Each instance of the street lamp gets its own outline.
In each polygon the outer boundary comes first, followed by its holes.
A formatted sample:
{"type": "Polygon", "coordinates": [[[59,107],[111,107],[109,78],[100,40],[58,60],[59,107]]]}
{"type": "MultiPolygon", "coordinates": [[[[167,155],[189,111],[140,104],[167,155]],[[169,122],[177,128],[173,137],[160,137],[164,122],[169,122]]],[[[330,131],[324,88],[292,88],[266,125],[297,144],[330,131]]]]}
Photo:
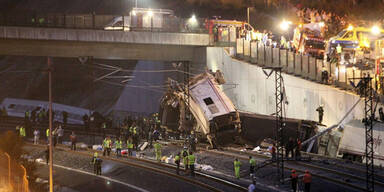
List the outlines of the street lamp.
{"type": "Polygon", "coordinates": [[[371,33],[375,35],[379,35],[381,32],[381,30],[379,26],[376,25],[371,28],[371,33]]]}
{"type": "Polygon", "coordinates": [[[280,24],[280,29],[284,31],[287,31],[292,23],[291,21],[282,20],[284,21],[281,23],[280,24]]]}

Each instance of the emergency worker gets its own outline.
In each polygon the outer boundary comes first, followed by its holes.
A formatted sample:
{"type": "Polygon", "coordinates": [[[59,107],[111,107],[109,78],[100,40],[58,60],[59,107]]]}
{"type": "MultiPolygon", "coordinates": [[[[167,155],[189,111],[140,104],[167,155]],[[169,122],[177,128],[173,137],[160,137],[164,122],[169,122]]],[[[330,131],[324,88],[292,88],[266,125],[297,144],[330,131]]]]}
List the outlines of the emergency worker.
{"type": "Polygon", "coordinates": [[[177,153],[175,156],[174,161],[176,165],[177,165],[176,170],[177,175],[179,175],[180,161],[180,153],[177,153]]]}
{"type": "Polygon", "coordinates": [[[188,155],[188,163],[190,170],[191,176],[195,176],[194,169],[195,165],[194,167],[195,161],[195,154],[194,156],[193,152],[189,152],[191,153],[188,155]]]}
{"type": "Polygon", "coordinates": [[[130,137],[127,141],[128,156],[132,156],[133,146],[133,144],[131,139],[130,137]]]}
{"type": "Polygon", "coordinates": [[[117,140],[115,142],[116,152],[116,154],[119,158],[121,156],[122,142],[119,137],[118,139],[117,137],[117,140]]]}
{"type": "Polygon", "coordinates": [[[189,154],[187,148],[188,147],[184,147],[182,152],[183,162],[185,169],[186,170],[188,170],[188,158],[187,158],[189,154]]]}
{"type": "Polygon", "coordinates": [[[310,192],[310,186],[312,181],[312,177],[308,170],[306,170],[303,178],[304,188],[304,192],[310,192]]]}
{"type": "Polygon", "coordinates": [[[241,162],[236,158],[234,162],[234,168],[235,174],[235,178],[240,179],[240,172],[241,162]]]}
{"type": "Polygon", "coordinates": [[[107,153],[107,156],[110,156],[111,146],[112,142],[109,137],[106,137],[103,142],[103,155],[104,157],[107,153]]]}
{"type": "Polygon", "coordinates": [[[323,118],[324,112],[323,105],[321,105],[315,110],[318,112],[319,116],[319,122],[321,125],[323,118]]]}
{"type": "Polygon", "coordinates": [[[250,171],[250,174],[251,178],[252,178],[254,174],[254,170],[256,165],[256,163],[255,159],[251,156],[249,156],[250,171]]]}
{"type": "Polygon", "coordinates": [[[19,129],[19,133],[22,138],[26,137],[26,131],[24,127],[25,126],[21,126],[19,129]]]}
{"type": "Polygon", "coordinates": [[[156,160],[160,162],[161,160],[161,149],[162,147],[160,143],[158,142],[157,141],[154,145],[155,150],[156,160]]]}

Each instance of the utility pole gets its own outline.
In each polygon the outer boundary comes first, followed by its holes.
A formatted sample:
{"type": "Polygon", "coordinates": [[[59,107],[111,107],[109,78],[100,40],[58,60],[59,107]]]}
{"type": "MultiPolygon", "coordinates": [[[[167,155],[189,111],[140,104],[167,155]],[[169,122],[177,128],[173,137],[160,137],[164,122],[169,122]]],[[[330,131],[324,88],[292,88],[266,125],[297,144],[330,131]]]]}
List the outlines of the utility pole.
{"type": "Polygon", "coordinates": [[[48,64],[49,82],[49,191],[52,192],[53,192],[53,157],[52,140],[52,99],[52,72],[51,59],[52,58],[48,57],[48,64]]]}
{"type": "Polygon", "coordinates": [[[250,24],[250,7],[247,7],[247,23],[250,24]]]}
{"type": "Polygon", "coordinates": [[[284,128],[285,126],[283,120],[283,100],[284,96],[283,89],[283,79],[281,73],[282,67],[266,67],[262,69],[267,76],[268,79],[273,72],[274,72],[275,78],[275,98],[276,110],[275,114],[276,118],[275,139],[276,145],[276,162],[277,168],[278,182],[284,183],[284,156],[283,152],[284,140],[283,141],[284,135],[284,128]],[[263,70],[265,69],[270,69],[271,71],[269,74],[263,70]]]}
{"type": "Polygon", "coordinates": [[[373,89],[371,83],[372,78],[368,75],[361,78],[349,78],[351,80],[360,79],[359,83],[355,86],[355,84],[351,81],[350,81],[352,86],[361,90],[361,93],[364,98],[364,117],[363,121],[365,128],[366,146],[365,150],[366,170],[366,192],[374,192],[374,154],[373,128],[374,114],[375,112],[373,108],[373,89]]]}
{"type": "Polygon", "coordinates": [[[366,154],[365,152],[366,160],[366,191],[371,192],[375,191],[374,190],[374,160],[373,156],[374,152],[373,143],[373,122],[374,118],[373,103],[373,92],[371,84],[371,80],[372,78],[368,75],[369,76],[362,78],[363,84],[362,84],[364,91],[365,104],[364,108],[365,116],[365,120],[364,125],[365,123],[366,141],[366,154]]]}

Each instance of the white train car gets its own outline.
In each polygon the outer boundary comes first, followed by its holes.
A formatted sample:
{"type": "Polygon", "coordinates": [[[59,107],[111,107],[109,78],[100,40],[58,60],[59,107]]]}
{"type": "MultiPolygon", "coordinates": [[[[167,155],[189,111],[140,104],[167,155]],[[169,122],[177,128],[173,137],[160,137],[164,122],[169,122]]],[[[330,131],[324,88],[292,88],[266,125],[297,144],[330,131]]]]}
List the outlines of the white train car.
{"type": "MultiPolygon", "coordinates": [[[[346,159],[350,159],[356,161],[365,162],[365,148],[366,144],[365,133],[365,127],[361,120],[352,120],[344,125],[343,134],[339,146],[339,155],[346,159]]],[[[384,165],[384,148],[382,145],[384,134],[384,123],[375,121],[374,124],[373,136],[374,138],[374,165],[384,165]]]]}

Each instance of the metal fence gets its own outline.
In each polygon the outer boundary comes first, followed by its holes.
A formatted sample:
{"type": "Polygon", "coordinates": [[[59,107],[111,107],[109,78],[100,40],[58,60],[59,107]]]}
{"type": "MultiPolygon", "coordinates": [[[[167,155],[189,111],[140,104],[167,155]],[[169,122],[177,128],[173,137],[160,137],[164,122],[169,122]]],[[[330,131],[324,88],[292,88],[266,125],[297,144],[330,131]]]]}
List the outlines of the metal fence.
{"type": "Polygon", "coordinates": [[[116,15],[99,15],[91,14],[85,15],[63,14],[50,14],[40,15],[18,14],[14,14],[0,13],[0,26],[12,26],[35,27],[69,28],[72,29],[85,29],[104,30],[110,23],[119,18],[123,21],[121,23],[115,25],[118,26],[112,30],[146,31],[163,32],[193,33],[209,33],[205,27],[205,23],[204,19],[196,18],[192,24],[190,19],[186,19],[174,17],[165,17],[161,19],[155,18],[149,21],[149,24],[145,25],[142,20],[131,21],[130,16],[116,15]]]}
{"type": "Polygon", "coordinates": [[[246,39],[237,39],[235,48],[236,50],[236,57],[263,67],[281,67],[284,72],[310,80],[321,83],[333,85],[345,89],[350,90],[355,89],[350,85],[350,81],[354,81],[356,85],[358,80],[352,80],[352,78],[359,78],[366,74],[374,74],[373,69],[368,67],[361,68],[350,66],[332,64],[321,59],[306,55],[295,53],[286,49],[274,48],[271,46],[265,46],[262,42],[245,40],[246,39]],[[322,81],[322,72],[326,70],[328,73],[328,81],[322,81]]]}
{"type": "Polygon", "coordinates": [[[11,192],[27,192],[29,191],[28,186],[28,182],[25,168],[10,157],[7,153],[1,152],[0,153],[0,191],[11,192]]]}

